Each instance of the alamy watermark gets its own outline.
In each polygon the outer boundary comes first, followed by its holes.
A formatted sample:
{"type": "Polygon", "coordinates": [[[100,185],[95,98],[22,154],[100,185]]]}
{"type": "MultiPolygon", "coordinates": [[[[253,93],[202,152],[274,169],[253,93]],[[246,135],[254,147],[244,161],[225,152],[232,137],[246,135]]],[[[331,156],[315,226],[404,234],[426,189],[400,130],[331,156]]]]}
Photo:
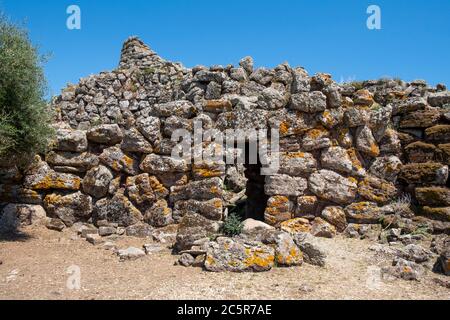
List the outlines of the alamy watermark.
{"type": "Polygon", "coordinates": [[[81,10],[79,6],[77,5],[70,5],[69,7],[68,5],[66,12],[69,16],[66,21],[66,25],[69,30],[80,30],[81,28],[81,10]]]}
{"type": "Polygon", "coordinates": [[[367,9],[367,14],[369,14],[370,15],[367,20],[366,24],[368,29],[371,30],[381,30],[381,8],[377,5],[370,5],[367,9]]]}
{"type": "Polygon", "coordinates": [[[178,129],[173,132],[171,140],[176,144],[172,150],[172,158],[177,160],[184,161],[188,164],[223,163],[230,165],[239,164],[261,164],[261,175],[272,175],[277,173],[279,169],[279,129],[273,129],[269,130],[263,129],[228,129],[223,132],[217,129],[203,129],[202,122],[198,121],[194,121],[194,130],[193,135],[190,131],[183,129],[178,129]]]}
{"type": "Polygon", "coordinates": [[[73,265],[68,268],[66,272],[70,276],[67,278],[66,285],[67,289],[72,290],[80,290],[81,288],[81,269],[78,265],[73,265]]]}

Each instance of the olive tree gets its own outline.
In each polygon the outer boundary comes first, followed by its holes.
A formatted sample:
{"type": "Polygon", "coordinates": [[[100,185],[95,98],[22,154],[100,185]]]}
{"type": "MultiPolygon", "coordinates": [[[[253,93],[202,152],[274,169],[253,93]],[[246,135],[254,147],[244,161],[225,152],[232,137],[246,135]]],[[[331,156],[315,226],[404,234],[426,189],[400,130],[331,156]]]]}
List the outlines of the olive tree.
{"type": "Polygon", "coordinates": [[[43,70],[44,57],[38,53],[37,49],[31,42],[25,29],[10,22],[0,13],[0,163],[15,164],[22,164],[31,159],[34,154],[44,152],[53,133],[51,125],[52,115],[49,105],[45,98],[47,86],[43,70]]]}

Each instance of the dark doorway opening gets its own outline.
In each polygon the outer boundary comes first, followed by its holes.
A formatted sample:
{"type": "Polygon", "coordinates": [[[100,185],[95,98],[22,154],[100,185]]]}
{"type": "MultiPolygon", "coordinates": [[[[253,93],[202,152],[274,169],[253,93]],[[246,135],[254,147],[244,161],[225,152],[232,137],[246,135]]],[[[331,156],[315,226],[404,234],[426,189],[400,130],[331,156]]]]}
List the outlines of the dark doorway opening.
{"type": "MultiPolygon", "coordinates": [[[[240,165],[237,165],[237,169],[240,174],[245,176],[245,195],[243,191],[236,195],[238,199],[234,199],[230,204],[228,213],[238,215],[243,220],[250,218],[261,221],[265,220],[264,215],[267,205],[269,197],[265,193],[265,176],[261,175],[262,164],[259,158],[259,155],[251,157],[249,153],[258,153],[258,150],[250,149],[248,141],[245,145],[245,156],[244,163],[240,165]]],[[[243,146],[235,144],[235,148],[242,150],[243,146]]]]}
{"type": "Polygon", "coordinates": [[[262,166],[258,159],[258,164],[245,164],[245,175],[247,179],[246,196],[247,196],[246,203],[246,211],[245,209],[246,218],[250,218],[261,221],[264,221],[264,215],[269,197],[265,193],[264,189],[265,181],[265,176],[261,176],[261,170],[262,166]]]}

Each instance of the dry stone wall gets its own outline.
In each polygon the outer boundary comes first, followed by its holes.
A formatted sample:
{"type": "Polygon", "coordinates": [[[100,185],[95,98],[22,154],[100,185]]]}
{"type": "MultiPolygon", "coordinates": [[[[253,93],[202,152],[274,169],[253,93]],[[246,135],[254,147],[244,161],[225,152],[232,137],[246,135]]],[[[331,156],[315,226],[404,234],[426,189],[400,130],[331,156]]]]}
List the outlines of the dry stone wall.
{"type": "MultiPolygon", "coordinates": [[[[321,73],[311,76],[301,67],[294,68],[284,63],[272,69],[254,67],[252,58],[246,57],[236,66],[199,66],[189,69],[161,58],[137,38],[130,38],[124,44],[118,69],[80,80],[79,84],[68,86],[52,103],[58,114],[56,124],[57,136],[49,154],[38,156],[24,172],[4,164],[1,171],[0,200],[8,209],[2,212],[25,212],[20,221],[30,223],[30,214],[43,207],[54,229],[61,229],[82,221],[105,227],[109,224],[126,228],[129,235],[146,234],[157,228],[180,223],[177,244],[179,250],[189,249],[198,240],[216,233],[227,211],[227,204],[247,186],[248,199],[262,199],[264,212],[260,219],[271,225],[287,231],[306,231],[318,236],[332,237],[339,231],[358,238],[381,224],[401,227],[410,232],[422,228],[434,233],[450,233],[450,186],[448,168],[450,161],[450,93],[443,84],[432,88],[423,81],[407,82],[389,79],[348,84],[338,84],[327,74],[321,73]],[[223,162],[193,164],[170,157],[174,143],[170,137],[177,128],[192,131],[195,120],[205,129],[277,129],[280,135],[280,169],[277,175],[253,178],[243,165],[228,165],[223,162]]],[[[236,243],[236,250],[244,250],[236,243]]]]}

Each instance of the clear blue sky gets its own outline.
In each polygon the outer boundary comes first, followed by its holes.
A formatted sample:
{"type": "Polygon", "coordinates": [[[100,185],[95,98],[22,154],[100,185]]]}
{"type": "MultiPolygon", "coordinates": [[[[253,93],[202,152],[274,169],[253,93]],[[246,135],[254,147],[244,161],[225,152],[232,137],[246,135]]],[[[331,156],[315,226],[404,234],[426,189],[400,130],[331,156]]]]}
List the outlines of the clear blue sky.
{"type": "Polygon", "coordinates": [[[389,76],[407,80],[424,79],[433,84],[442,82],[450,86],[450,0],[291,0],[260,0],[256,1],[234,0],[126,0],[53,0],[32,1],[26,0],[0,0],[0,9],[14,21],[24,21],[29,30],[33,41],[40,46],[42,52],[52,52],[52,58],[45,68],[50,86],[50,94],[57,94],[68,82],[76,83],[80,77],[115,68],[118,64],[122,43],[129,35],[138,35],[165,59],[182,62],[186,66],[237,63],[242,56],[250,55],[254,57],[256,65],[272,67],[287,60],[293,66],[303,66],[312,74],[318,72],[329,72],[338,82],[342,79],[372,79],[389,76]],[[82,11],[82,30],[71,31],[66,28],[66,8],[72,4],[79,5],[82,11]],[[367,8],[371,3],[382,7],[382,30],[372,31],[366,28],[367,8]]]}

